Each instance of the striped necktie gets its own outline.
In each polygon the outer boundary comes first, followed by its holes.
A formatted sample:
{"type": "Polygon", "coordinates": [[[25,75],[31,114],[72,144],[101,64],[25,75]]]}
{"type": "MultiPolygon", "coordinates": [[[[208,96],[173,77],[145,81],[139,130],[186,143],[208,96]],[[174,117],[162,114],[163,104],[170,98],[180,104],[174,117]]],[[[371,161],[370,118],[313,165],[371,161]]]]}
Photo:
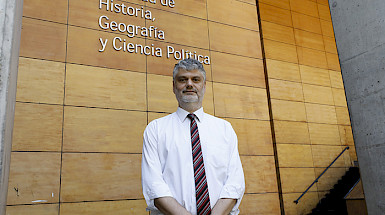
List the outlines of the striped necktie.
{"type": "Polygon", "coordinates": [[[196,195],[197,215],[207,215],[211,214],[211,209],[208,189],[206,177],[205,172],[203,157],[201,147],[199,135],[197,124],[195,118],[196,118],[195,114],[188,114],[188,119],[189,117],[191,121],[190,126],[191,135],[192,151],[193,158],[194,174],[195,183],[196,195]]]}

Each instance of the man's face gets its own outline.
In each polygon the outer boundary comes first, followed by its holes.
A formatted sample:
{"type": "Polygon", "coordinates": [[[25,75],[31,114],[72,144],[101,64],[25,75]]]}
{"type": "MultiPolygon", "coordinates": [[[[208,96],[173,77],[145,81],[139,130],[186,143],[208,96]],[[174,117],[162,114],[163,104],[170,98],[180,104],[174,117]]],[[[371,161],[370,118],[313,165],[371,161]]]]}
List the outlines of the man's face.
{"type": "Polygon", "coordinates": [[[203,74],[198,70],[193,70],[189,71],[183,70],[179,70],[179,71],[176,75],[173,84],[173,90],[180,105],[182,104],[180,103],[195,103],[202,102],[205,91],[206,82],[205,82],[203,74]]]}

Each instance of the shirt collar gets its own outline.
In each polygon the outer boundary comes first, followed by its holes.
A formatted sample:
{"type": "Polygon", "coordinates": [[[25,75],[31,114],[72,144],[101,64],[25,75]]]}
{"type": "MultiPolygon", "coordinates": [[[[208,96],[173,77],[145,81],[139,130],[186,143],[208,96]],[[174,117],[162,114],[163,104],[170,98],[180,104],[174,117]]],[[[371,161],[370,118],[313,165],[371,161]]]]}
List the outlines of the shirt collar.
{"type": "MultiPolygon", "coordinates": [[[[189,114],[189,112],[179,107],[178,107],[176,112],[178,116],[182,123],[186,119],[188,114],[189,114]]],[[[203,109],[203,107],[201,107],[201,108],[195,111],[194,113],[196,116],[199,122],[201,122],[203,119],[204,114],[203,109]]]]}

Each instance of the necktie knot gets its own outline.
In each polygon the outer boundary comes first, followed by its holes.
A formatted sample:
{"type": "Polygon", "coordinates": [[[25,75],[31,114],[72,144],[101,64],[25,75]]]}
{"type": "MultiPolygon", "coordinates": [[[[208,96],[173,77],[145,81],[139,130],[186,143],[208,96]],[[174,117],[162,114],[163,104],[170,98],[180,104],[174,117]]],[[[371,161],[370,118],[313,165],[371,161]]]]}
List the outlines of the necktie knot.
{"type": "Polygon", "coordinates": [[[196,118],[196,115],[194,114],[188,114],[187,117],[191,120],[192,120],[196,118]]]}

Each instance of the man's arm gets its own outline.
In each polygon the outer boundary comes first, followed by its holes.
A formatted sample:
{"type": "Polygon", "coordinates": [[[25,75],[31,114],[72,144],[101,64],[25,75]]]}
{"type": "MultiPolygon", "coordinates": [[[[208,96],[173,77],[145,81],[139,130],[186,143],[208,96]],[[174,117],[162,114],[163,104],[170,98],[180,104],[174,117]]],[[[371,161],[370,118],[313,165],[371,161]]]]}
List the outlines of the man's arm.
{"type": "Polygon", "coordinates": [[[219,199],[212,210],[212,211],[211,215],[228,215],[231,211],[232,209],[235,205],[237,201],[235,200],[237,199],[223,198],[221,199],[219,199]]]}
{"type": "Polygon", "coordinates": [[[154,199],[154,203],[155,205],[163,214],[168,215],[192,215],[188,211],[173,198],[171,197],[160,197],[162,198],[158,198],[154,199]]]}

